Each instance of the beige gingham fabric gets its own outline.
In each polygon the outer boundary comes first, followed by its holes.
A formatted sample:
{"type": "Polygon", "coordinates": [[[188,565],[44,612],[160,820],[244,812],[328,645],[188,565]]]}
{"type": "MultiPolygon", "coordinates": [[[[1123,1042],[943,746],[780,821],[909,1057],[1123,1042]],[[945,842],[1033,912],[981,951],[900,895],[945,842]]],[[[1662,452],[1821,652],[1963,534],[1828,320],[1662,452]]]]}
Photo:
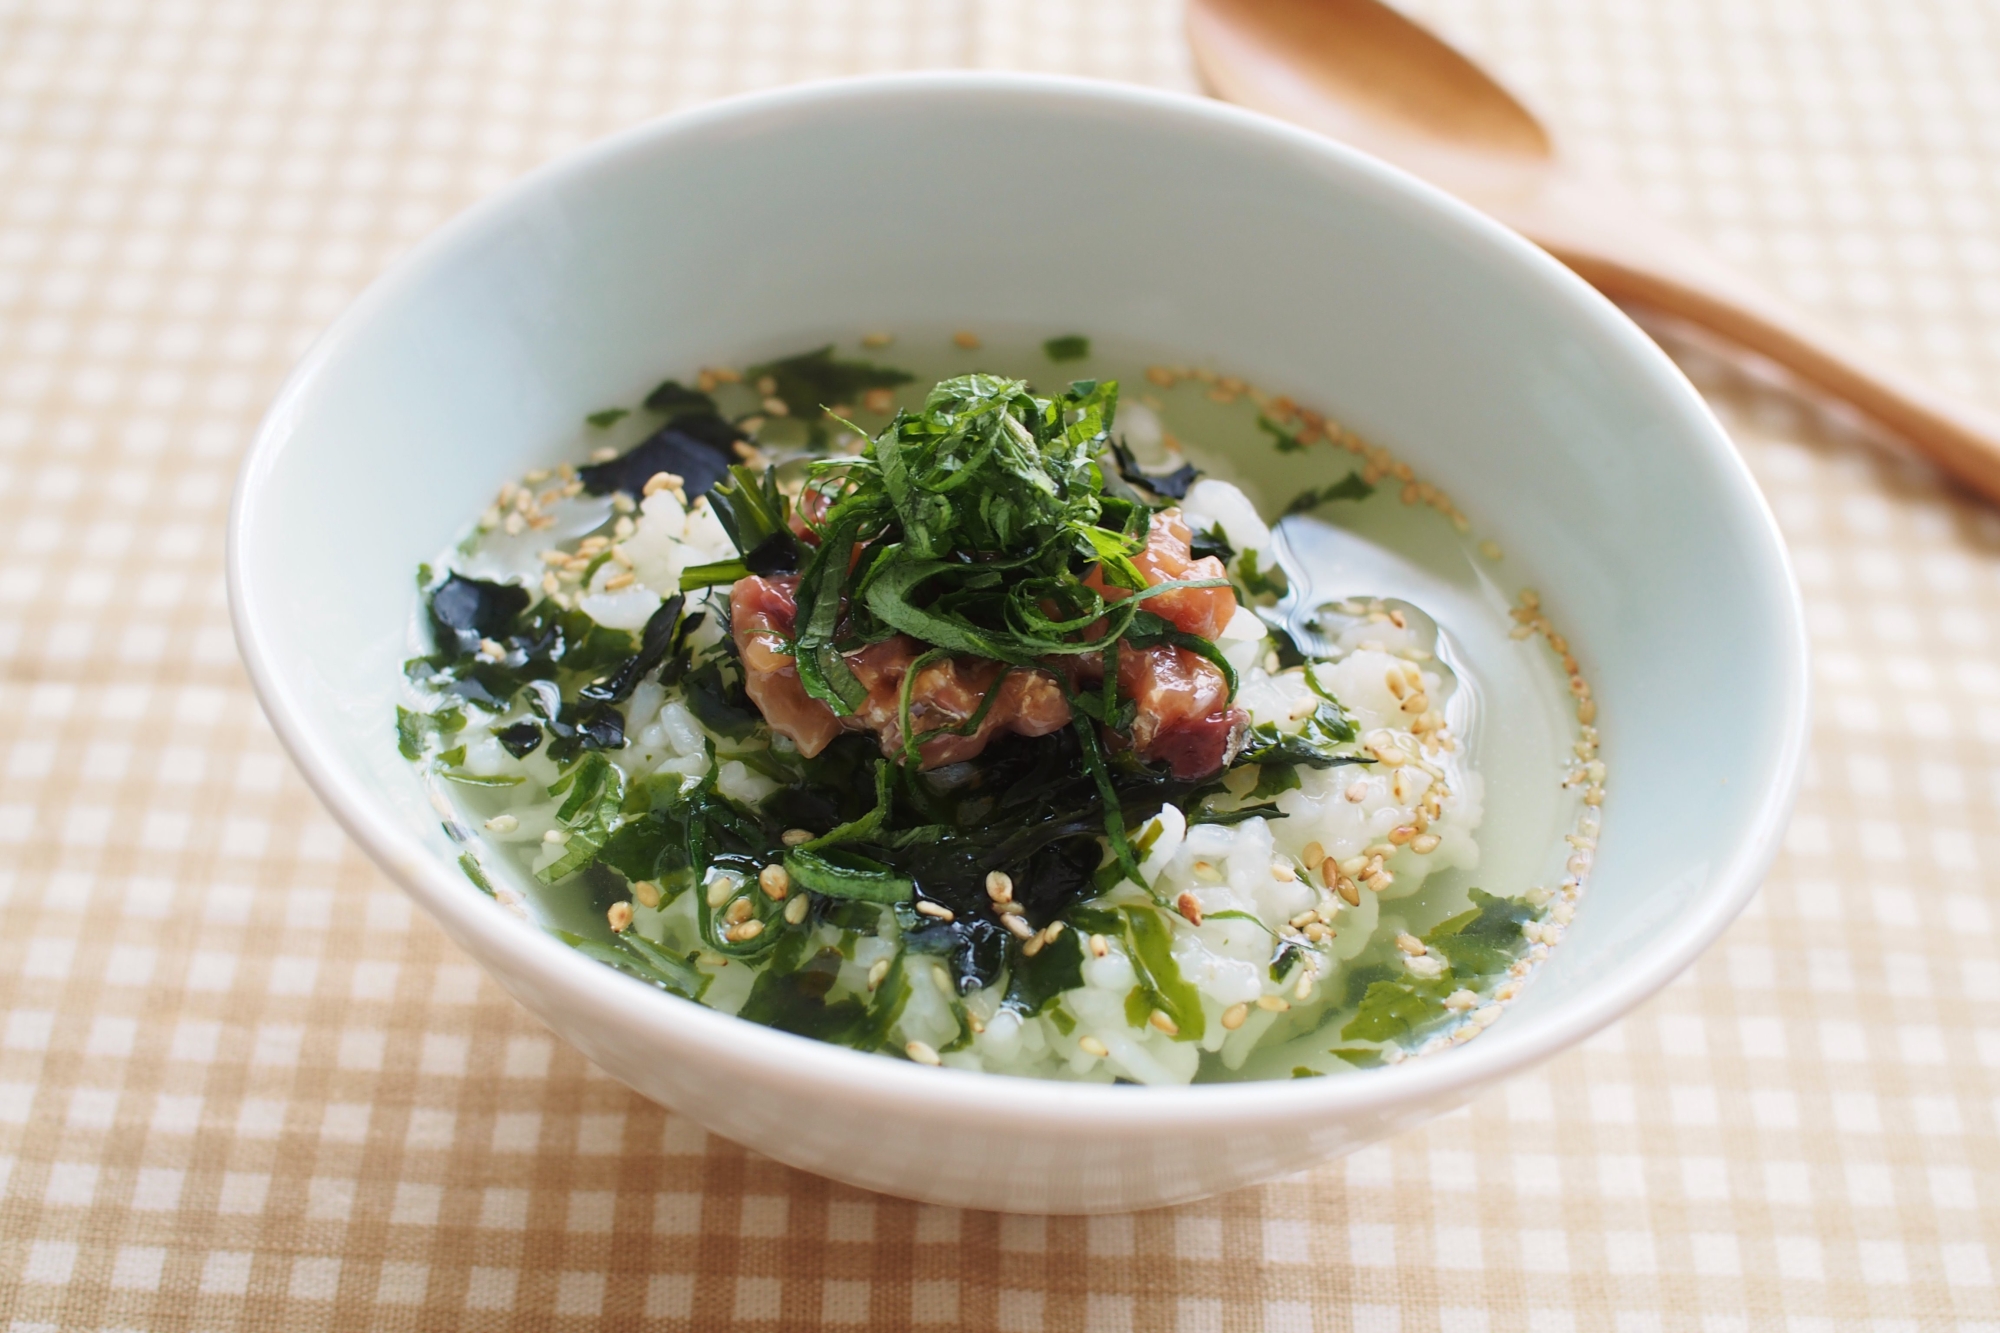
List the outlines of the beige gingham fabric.
{"type": "MultiPolygon", "coordinates": [[[[868,1196],[752,1158],[600,1077],[501,996],[335,830],[281,755],[236,665],[218,568],[228,486],[257,414],[310,338],[380,267],[438,221],[547,156],[661,110],[783,80],[920,65],[1026,66],[1193,88],[1174,5],[1153,0],[508,0],[47,0],[0,0],[0,1268],[0,1322],[30,1331],[816,1327],[1426,1333],[2000,1328],[2000,940],[2000,666],[2000,517],[1709,356],[1680,352],[1745,448],[1792,542],[1818,652],[1815,755],[1785,855],[1749,913],[1683,982],[1589,1045],[1428,1128],[1279,1184],[1168,1212],[1087,1220],[967,1215],[868,1196]]],[[[1495,62],[1664,213],[1941,384],[2000,403],[2000,4],[1980,0],[1439,0],[1422,10],[1495,62]]]]}

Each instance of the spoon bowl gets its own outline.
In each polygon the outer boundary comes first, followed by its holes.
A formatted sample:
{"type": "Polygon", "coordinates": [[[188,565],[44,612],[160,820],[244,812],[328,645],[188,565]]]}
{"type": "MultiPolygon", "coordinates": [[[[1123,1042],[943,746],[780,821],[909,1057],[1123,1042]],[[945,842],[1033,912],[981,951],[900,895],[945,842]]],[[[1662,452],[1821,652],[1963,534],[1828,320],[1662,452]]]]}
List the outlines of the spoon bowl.
{"type": "Polygon", "coordinates": [[[1614,183],[1578,164],[1526,105],[1464,53],[1379,0],[1188,0],[1187,28],[1198,71],[1217,96],[1334,137],[1394,163],[1469,202],[1540,244],[1612,298],[1678,316],[1772,360],[1807,383],[1860,409],[1969,487],[2000,501],[2000,422],[1984,410],[1940,393],[1806,315],[1655,217],[1614,183]]]}

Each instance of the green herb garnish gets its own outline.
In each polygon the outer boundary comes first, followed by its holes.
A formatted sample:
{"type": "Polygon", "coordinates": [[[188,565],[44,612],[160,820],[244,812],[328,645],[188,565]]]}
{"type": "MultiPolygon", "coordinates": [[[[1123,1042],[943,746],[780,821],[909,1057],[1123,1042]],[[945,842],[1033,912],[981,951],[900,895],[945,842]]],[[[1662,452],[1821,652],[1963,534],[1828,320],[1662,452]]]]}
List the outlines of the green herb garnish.
{"type": "Polygon", "coordinates": [[[1051,361],[1062,362],[1084,359],[1090,355],[1090,339],[1081,335],[1065,335],[1046,340],[1043,344],[1044,353],[1051,361]]]}

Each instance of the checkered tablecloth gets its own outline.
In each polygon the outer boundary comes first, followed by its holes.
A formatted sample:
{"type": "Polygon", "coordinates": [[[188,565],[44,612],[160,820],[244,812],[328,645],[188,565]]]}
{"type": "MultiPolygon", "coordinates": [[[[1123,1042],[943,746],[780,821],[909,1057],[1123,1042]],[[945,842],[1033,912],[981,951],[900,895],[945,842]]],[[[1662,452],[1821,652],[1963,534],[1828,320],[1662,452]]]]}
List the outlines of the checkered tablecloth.
{"type": "MultiPolygon", "coordinates": [[[[931,64],[1044,68],[1193,89],[1174,4],[1147,0],[0,0],[0,1186],[0,1319],[24,1330],[869,1327],[1427,1332],[2000,1328],[2000,940],[2000,666],[2000,518],[1826,414],[1758,385],[1722,359],[1675,347],[1749,455],[1793,546],[1818,658],[1814,759],[1784,857],[1749,913],[1683,981],[1596,1041],[1425,1129],[1274,1185],[1167,1212],[1083,1220],[965,1214],[872,1197],[756,1159],[596,1074],[496,991],[340,835],[281,755],[237,667],[219,575],[225,497],[256,416],[313,334],[387,262],[440,220],[549,155],[667,108],[785,80],[931,64]]],[[[1941,385],[2000,402],[2000,5],[1982,0],[1427,0],[1419,9],[1500,67],[1664,214],[1941,385]]]]}

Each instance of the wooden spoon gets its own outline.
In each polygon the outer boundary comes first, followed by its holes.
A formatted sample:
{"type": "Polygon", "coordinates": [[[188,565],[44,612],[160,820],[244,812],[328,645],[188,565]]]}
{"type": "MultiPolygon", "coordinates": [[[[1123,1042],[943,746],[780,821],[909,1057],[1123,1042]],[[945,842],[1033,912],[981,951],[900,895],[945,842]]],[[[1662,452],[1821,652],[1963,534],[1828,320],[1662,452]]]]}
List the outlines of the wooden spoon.
{"type": "Polygon", "coordinates": [[[1340,139],[1404,168],[1491,214],[1544,247],[1607,295],[1686,319],[1751,350],[1876,419],[1954,476],[1992,500],[2000,500],[2000,420],[1883,364],[1880,357],[1820,324],[1649,213],[1637,200],[1561,152],[1550,132],[1515,96],[1447,42],[1378,0],[1188,0],[1187,25],[1197,68],[1215,95],[1340,139]]]}

